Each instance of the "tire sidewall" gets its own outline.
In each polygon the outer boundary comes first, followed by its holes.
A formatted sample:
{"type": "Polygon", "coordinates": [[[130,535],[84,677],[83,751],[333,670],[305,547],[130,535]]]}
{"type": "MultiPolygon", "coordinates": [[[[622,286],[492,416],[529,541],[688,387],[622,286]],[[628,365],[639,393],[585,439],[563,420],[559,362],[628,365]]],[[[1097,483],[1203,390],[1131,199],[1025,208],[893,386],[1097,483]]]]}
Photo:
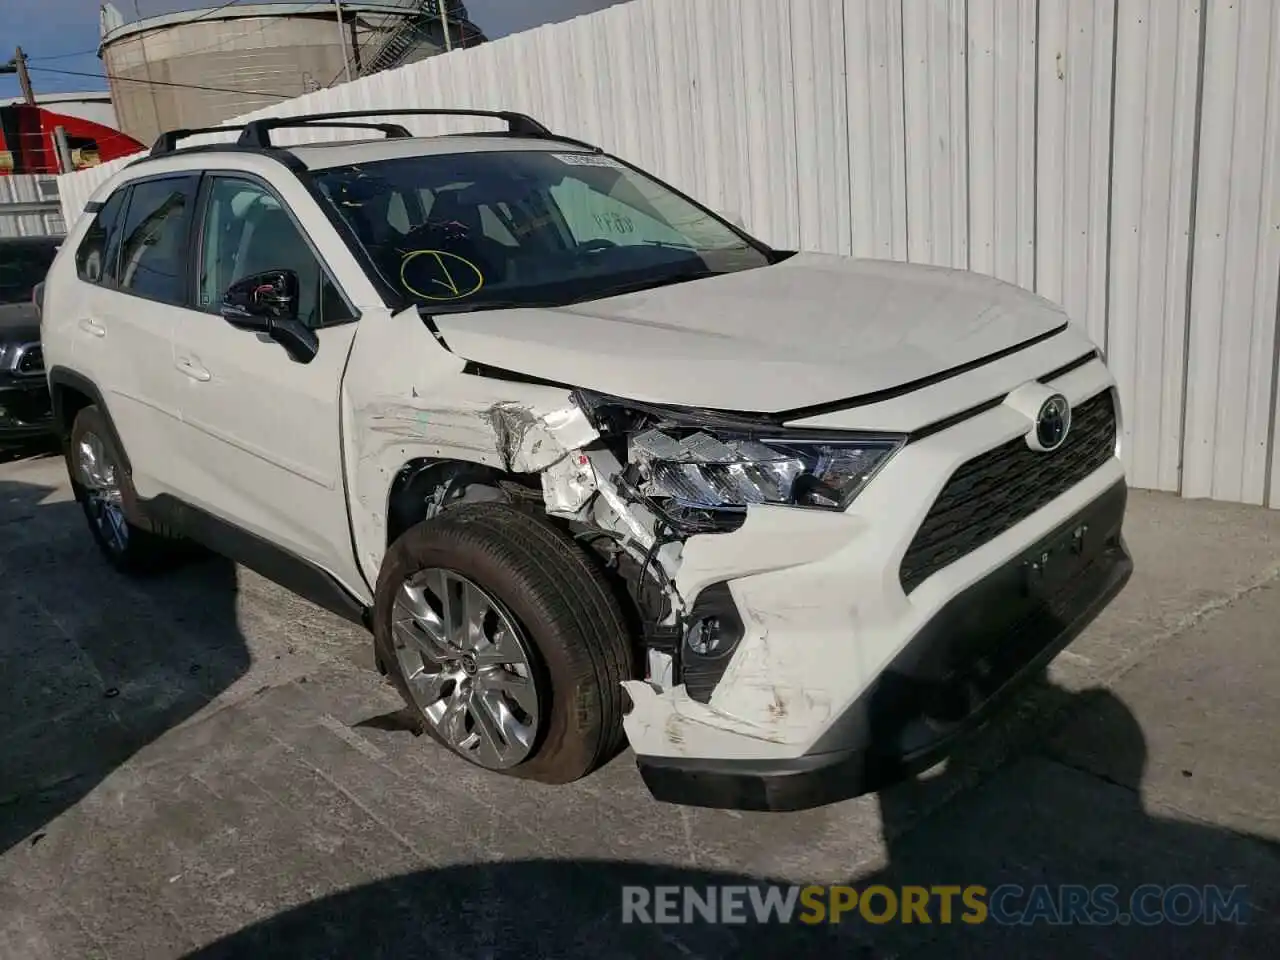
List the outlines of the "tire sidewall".
{"type": "MultiPolygon", "coordinates": [[[[494,772],[544,782],[569,782],[584,774],[592,761],[601,731],[591,716],[599,711],[598,696],[591,683],[576,677],[564,642],[548,642],[545,638],[556,633],[556,627],[547,620],[531,589],[522,589],[522,578],[500,559],[485,551],[461,549],[447,533],[437,538],[420,535],[418,527],[406,532],[389,550],[379,579],[374,608],[374,634],[379,654],[399,692],[410,705],[414,703],[394,650],[391,627],[395,595],[405,580],[422,570],[434,567],[449,569],[471,580],[507,608],[521,630],[539,686],[539,731],[530,757],[513,767],[494,772]]],[[[428,722],[420,718],[426,733],[456,754],[428,722]]]]}

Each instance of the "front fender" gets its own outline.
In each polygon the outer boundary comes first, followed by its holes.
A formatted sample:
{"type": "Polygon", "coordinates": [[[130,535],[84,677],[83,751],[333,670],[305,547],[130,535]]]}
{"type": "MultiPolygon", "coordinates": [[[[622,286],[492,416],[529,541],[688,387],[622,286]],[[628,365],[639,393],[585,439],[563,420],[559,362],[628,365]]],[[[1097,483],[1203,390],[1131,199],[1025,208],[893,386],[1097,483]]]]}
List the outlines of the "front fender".
{"type": "Polygon", "coordinates": [[[450,352],[412,308],[393,315],[365,316],[355,340],[344,377],[342,407],[349,504],[357,561],[369,583],[376,583],[388,542],[388,514],[393,486],[404,465],[416,460],[429,459],[474,463],[510,474],[537,475],[598,435],[565,388],[491,378],[466,372],[466,361],[450,352]]]}

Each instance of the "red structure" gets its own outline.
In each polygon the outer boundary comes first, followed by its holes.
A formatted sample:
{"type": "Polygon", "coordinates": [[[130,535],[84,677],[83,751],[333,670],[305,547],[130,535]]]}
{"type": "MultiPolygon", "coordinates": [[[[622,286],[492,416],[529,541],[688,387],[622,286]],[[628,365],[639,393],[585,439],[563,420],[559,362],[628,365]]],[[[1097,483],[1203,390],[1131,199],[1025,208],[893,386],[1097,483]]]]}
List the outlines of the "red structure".
{"type": "Polygon", "coordinates": [[[59,126],[65,129],[74,167],[78,170],[145,150],[145,146],[117,130],[77,117],[60,114],[35,105],[16,104],[0,108],[0,175],[15,174],[59,173],[54,137],[54,129],[59,126]]]}

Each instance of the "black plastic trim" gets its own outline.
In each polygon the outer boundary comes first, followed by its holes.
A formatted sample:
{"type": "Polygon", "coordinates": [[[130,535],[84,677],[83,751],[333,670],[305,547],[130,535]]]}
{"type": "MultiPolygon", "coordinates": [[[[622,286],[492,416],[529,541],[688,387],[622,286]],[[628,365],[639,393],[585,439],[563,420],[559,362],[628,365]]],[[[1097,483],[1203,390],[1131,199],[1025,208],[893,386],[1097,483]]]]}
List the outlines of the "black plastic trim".
{"type": "Polygon", "coordinates": [[[783,760],[723,760],[711,758],[637,756],[637,765],[650,793],[660,801],[703,807],[776,811],[810,809],[888,787],[937,764],[986,724],[1119,594],[1132,575],[1133,563],[1121,534],[1128,489],[1121,480],[1052,531],[948,603],[915,635],[865,693],[824,733],[805,756],[783,760]],[[1026,593],[1028,566],[1084,526],[1086,559],[1059,592],[1043,598],[1026,593]],[[948,716],[926,718],[919,709],[922,703],[948,716]],[[991,627],[993,611],[1003,614],[998,626],[991,627]]]}
{"type": "MultiPolygon", "coordinates": [[[[907,442],[912,443],[933,435],[1001,405],[1004,401],[1006,394],[1002,394],[940,420],[919,428],[909,434],[907,442]]],[[[1095,349],[1068,363],[1037,378],[1038,382],[1045,383],[1052,381],[1099,358],[1099,352],[1095,349]]]]}
{"type": "Polygon", "coordinates": [[[1059,335],[1070,326],[1064,321],[1060,326],[980,358],[896,386],[846,399],[783,411],[775,416],[787,420],[805,419],[883,402],[945,381],[975,370],[1059,335]]]}
{"type": "Polygon", "coordinates": [[[62,427],[65,422],[64,395],[58,388],[63,387],[77,392],[89,398],[92,405],[97,407],[102,414],[111,438],[121,458],[121,465],[130,476],[132,469],[126,448],[119,435],[104,398],[96,385],[81,374],[61,366],[54,366],[48,373],[55,427],[64,441],[69,437],[71,424],[66,424],[65,434],[62,427]]]}
{"type": "Polygon", "coordinates": [[[339,111],[257,119],[248,122],[241,127],[242,131],[237,143],[242,146],[271,149],[270,134],[273,129],[330,126],[326,121],[373,117],[426,116],[446,116],[483,117],[502,120],[508,123],[508,135],[557,139],[549,129],[528,115],[510,111],[494,111],[453,108],[391,108],[387,109],[339,111]]]}
{"type": "Polygon", "coordinates": [[[689,697],[697,702],[708,703],[730,662],[733,654],[746,631],[728,583],[721,581],[708,586],[699,593],[685,618],[686,634],[679,653],[679,675],[689,697]],[[723,622],[728,641],[723,648],[710,655],[699,654],[690,647],[688,637],[699,621],[713,616],[723,622]]]}
{"type": "Polygon", "coordinates": [[[148,518],[163,523],[211,550],[251,569],[288,590],[355,624],[366,625],[366,607],[326,571],[262,538],[212,514],[165,494],[149,500],[139,499],[138,505],[148,518]]]}

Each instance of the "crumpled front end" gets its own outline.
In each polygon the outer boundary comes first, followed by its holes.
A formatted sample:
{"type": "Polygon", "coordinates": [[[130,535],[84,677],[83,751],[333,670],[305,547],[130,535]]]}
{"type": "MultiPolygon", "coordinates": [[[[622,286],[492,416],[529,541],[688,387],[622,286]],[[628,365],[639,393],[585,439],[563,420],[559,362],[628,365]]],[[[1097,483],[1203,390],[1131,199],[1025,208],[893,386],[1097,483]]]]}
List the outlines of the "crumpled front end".
{"type": "MultiPolygon", "coordinates": [[[[743,468],[696,432],[692,444],[731,476],[688,470],[657,415],[629,407],[621,425],[591,406],[612,401],[585,398],[602,438],[542,475],[548,511],[600,531],[599,546],[621,559],[644,602],[648,676],[626,683],[633,704],[624,725],[645,780],[657,798],[683,803],[758,809],[791,809],[825,803],[871,790],[936,761],[1071,640],[1122,588],[1132,567],[1121,535],[1127,488],[1117,452],[1119,422],[1114,382],[1096,357],[1044,383],[1033,382],[954,422],[899,438],[876,435],[892,452],[874,463],[847,503],[830,486],[808,504],[769,501],[779,475],[800,465],[780,463],[798,434],[759,432],[758,456],[781,449],[770,472],[743,468]],[[1028,442],[1039,400],[1057,394],[1067,397],[1076,419],[1061,448],[1047,453],[1028,442]],[[755,498],[743,507],[712,509],[709,500],[753,490],[755,498]]],[[[732,437],[736,425],[709,417],[701,434],[732,437]]]]}
{"type": "Polygon", "coordinates": [[[1118,453],[1119,413],[1114,381],[1085,338],[1069,333],[992,360],[979,375],[958,374],[866,402],[774,417],[654,406],[464,363],[430,338],[409,339],[409,316],[361,333],[350,362],[364,391],[348,396],[354,532],[363,569],[372,583],[384,550],[402,528],[460,498],[509,496],[563,525],[633,599],[641,673],[624,684],[630,700],[624,728],[653,795],[683,804],[789,810],[854,796],[935,761],[1078,633],[1125,583],[1131,566],[1121,535],[1126,489],[1118,453]],[[1070,421],[1055,421],[1066,437],[1051,451],[1037,439],[1039,413],[1051,399],[1069,406],[1070,421]]]}

